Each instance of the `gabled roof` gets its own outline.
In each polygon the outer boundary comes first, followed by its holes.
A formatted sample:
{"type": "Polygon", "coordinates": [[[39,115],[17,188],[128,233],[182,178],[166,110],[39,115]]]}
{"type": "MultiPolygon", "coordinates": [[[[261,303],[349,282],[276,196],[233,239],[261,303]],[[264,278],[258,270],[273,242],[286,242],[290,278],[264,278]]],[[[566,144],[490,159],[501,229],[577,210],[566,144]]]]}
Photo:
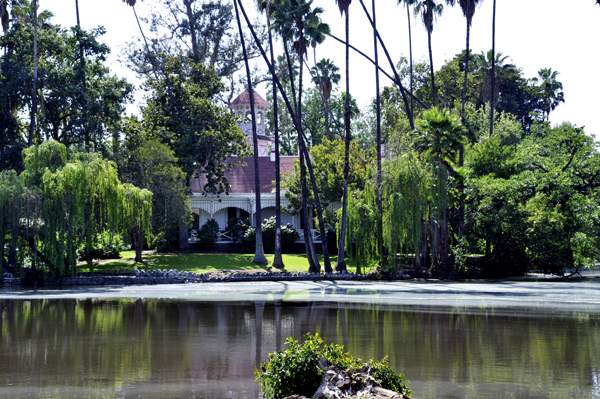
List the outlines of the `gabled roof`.
{"type": "MultiPolygon", "coordinates": [[[[229,106],[231,108],[235,106],[244,105],[250,105],[250,97],[248,89],[245,89],[234,101],[233,100],[229,106]]],[[[256,106],[261,107],[266,109],[270,109],[271,105],[265,100],[253,89],[254,101],[256,106]]]]}
{"type": "MultiPolygon", "coordinates": [[[[224,175],[228,179],[230,186],[230,194],[247,194],[255,191],[254,166],[254,161],[253,157],[239,159],[237,165],[224,175]]],[[[269,157],[259,157],[260,184],[262,194],[269,194],[273,192],[275,188],[275,162],[271,161],[269,157]]],[[[294,162],[299,157],[293,156],[282,156],[280,159],[280,173],[282,177],[293,170],[294,162]]],[[[192,194],[202,194],[204,185],[208,182],[205,175],[201,175],[197,178],[192,179],[192,194]]]]}

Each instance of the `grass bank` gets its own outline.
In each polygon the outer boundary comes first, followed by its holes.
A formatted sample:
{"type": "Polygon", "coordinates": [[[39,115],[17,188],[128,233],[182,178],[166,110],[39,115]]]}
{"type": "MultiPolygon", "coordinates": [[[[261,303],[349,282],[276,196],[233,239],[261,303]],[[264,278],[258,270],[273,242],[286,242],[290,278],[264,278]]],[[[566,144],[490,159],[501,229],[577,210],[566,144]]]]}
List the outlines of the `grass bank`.
{"type": "MultiPolygon", "coordinates": [[[[133,271],[135,267],[151,270],[161,269],[185,271],[200,273],[214,272],[233,269],[240,270],[267,270],[267,266],[260,266],[252,263],[254,254],[207,254],[193,253],[159,254],[154,253],[143,256],[144,264],[134,263],[135,251],[123,251],[120,259],[96,262],[92,265],[82,264],[78,266],[79,272],[98,272],[133,271]]],[[[308,266],[307,255],[300,254],[283,254],[283,261],[287,272],[308,272],[308,266]]],[[[351,260],[348,260],[348,271],[355,272],[356,268],[351,260]]],[[[272,264],[274,255],[266,254],[269,264],[272,264]]],[[[337,256],[329,258],[334,268],[337,256]]],[[[323,257],[319,254],[319,260],[323,268],[323,257]]]]}

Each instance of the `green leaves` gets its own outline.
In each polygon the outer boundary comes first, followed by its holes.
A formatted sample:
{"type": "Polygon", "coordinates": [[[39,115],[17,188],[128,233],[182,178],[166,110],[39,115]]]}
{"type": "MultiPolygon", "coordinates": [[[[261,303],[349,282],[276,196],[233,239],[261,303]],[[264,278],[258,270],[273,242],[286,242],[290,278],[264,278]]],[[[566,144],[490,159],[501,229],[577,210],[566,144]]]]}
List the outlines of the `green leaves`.
{"type": "Polygon", "coordinates": [[[309,333],[305,335],[305,341],[301,344],[292,338],[286,340],[289,349],[275,353],[270,353],[267,361],[260,364],[260,368],[255,368],[255,378],[260,384],[264,399],[279,399],[295,394],[311,397],[319,385],[323,371],[317,365],[318,359],[325,357],[329,362],[338,366],[345,370],[351,368],[356,370],[365,365],[374,368],[373,376],[381,383],[383,387],[410,396],[411,392],[403,375],[399,375],[390,368],[387,356],[380,361],[370,360],[364,363],[361,359],[350,356],[341,345],[333,344],[323,346],[323,341],[318,334],[312,335],[309,333]]]}

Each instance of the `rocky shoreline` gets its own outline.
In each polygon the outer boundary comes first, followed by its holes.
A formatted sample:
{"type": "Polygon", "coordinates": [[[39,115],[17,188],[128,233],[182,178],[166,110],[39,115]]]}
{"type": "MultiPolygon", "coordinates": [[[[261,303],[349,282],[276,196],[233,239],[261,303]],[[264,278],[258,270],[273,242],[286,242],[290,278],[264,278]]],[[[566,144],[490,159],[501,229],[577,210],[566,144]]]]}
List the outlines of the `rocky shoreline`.
{"type": "Polygon", "coordinates": [[[5,286],[12,286],[29,285],[49,287],[58,287],[116,285],[122,286],[135,285],[184,284],[219,283],[226,282],[253,282],[276,281],[368,281],[372,280],[383,281],[411,280],[409,275],[403,273],[393,274],[386,274],[375,272],[367,274],[356,274],[347,272],[335,273],[320,273],[322,274],[299,272],[277,272],[229,270],[202,274],[175,270],[151,270],[135,269],[134,273],[109,274],[105,273],[83,273],[76,277],[47,278],[29,283],[20,281],[21,279],[5,275],[2,281],[5,286]]]}

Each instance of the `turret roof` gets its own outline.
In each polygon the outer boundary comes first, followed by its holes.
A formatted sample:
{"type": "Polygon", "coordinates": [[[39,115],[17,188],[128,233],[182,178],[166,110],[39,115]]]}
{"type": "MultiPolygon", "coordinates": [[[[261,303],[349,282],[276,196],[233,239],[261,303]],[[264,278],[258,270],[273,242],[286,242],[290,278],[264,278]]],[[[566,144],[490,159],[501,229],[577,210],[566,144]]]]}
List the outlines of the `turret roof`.
{"type": "MultiPolygon", "coordinates": [[[[248,89],[245,89],[229,106],[230,108],[241,105],[250,105],[250,97],[248,89]]],[[[265,100],[254,90],[253,91],[255,106],[267,109],[271,109],[271,105],[265,100]]]]}

